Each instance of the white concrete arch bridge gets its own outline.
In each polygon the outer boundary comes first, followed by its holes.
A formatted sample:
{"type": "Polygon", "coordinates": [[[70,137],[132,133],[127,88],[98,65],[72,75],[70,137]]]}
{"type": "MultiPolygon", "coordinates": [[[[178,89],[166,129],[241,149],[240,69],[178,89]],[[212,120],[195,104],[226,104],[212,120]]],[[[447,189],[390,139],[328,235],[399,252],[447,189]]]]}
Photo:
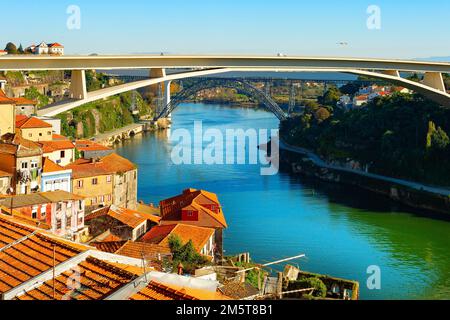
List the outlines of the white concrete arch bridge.
{"type": "MultiPolygon", "coordinates": [[[[413,90],[446,107],[450,107],[450,94],[447,93],[443,79],[443,73],[450,73],[450,63],[407,60],[357,58],[321,57],[279,57],[257,56],[189,56],[171,55],[167,56],[145,55],[102,56],[55,56],[8,55],[0,57],[0,71],[62,70],[72,70],[71,100],[48,106],[38,111],[38,116],[54,116],[90,102],[132,90],[164,83],[167,89],[170,89],[170,81],[192,77],[205,76],[233,71],[252,72],[270,72],[274,71],[291,72],[331,72],[348,73],[383,80],[413,90]],[[139,69],[149,69],[149,79],[128,83],[87,93],[85,75],[85,70],[100,70],[139,69]],[[400,72],[415,72],[424,74],[424,82],[420,83],[405,79],[400,76],[400,72]],[[166,69],[188,69],[190,70],[174,74],[166,74],[166,69]]],[[[170,90],[165,90],[166,94],[166,106],[170,101],[170,90]]]]}

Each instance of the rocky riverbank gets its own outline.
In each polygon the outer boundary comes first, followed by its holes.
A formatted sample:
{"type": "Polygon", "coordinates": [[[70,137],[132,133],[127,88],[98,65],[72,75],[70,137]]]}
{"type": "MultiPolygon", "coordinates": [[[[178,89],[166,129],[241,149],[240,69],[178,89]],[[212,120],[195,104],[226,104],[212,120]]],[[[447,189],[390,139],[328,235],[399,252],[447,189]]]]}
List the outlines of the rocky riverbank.
{"type": "Polygon", "coordinates": [[[450,214],[450,194],[446,196],[445,195],[423,190],[419,190],[392,182],[378,179],[360,174],[347,171],[323,167],[316,164],[306,155],[288,150],[280,150],[280,166],[285,170],[295,175],[301,175],[316,178],[326,182],[339,183],[353,186],[386,196],[393,200],[416,209],[420,209],[440,214],[450,214]]]}

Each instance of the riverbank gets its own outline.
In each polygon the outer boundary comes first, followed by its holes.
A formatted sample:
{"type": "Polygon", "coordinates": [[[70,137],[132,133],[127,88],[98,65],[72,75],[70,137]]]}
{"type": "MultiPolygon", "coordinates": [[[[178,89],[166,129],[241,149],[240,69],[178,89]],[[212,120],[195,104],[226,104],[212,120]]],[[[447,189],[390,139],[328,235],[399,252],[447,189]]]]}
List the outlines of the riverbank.
{"type": "Polygon", "coordinates": [[[354,186],[379,194],[386,196],[393,200],[416,209],[422,209],[440,214],[450,214],[450,191],[443,188],[428,186],[413,182],[368,173],[361,171],[343,168],[333,165],[329,165],[315,154],[308,150],[302,148],[290,146],[283,142],[280,142],[280,165],[285,169],[296,175],[300,175],[317,178],[323,181],[344,184],[354,186]]]}

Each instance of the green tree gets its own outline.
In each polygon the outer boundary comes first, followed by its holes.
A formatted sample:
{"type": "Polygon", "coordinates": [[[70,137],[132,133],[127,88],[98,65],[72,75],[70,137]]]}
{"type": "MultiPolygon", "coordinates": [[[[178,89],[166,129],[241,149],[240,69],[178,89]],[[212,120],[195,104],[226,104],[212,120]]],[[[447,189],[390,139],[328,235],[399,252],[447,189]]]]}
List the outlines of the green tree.
{"type": "Polygon", "coordinates": [[[17,51],[18,51],[19,54],[24,54],[25,52],[21,43],[20,45],[17,51]]]}
{"type": "Polygon", "coordinates": [[[315,118],[316,118],[318,122],[322,122],[330,118],[331,114],[327,108],[322,107],[317,110],[315,114],[315,118]]]}
{"type": "Polygon", "coordinates": [[[336,106],[337,103],[342,95],[338,88],[334,87],[331,87],[320,99],[319,97],[319,102],[324,105],[329,106],[336,106]]]}
{"type": "Polygon", "coordinates": [[[169,236],[169,246],[173,256],[173,264],[174,268],[177,268],[178,264],[181,263],[183,264],[185,271],[190,272],[194,271],[198,267],[205,265],[207,263],[207,259],[203,256],[197,252],[191,239],[185,244],[183,246],[182,240],[176,235],[173,234],[169,236]]]}
{"type": "Polygon", "coordinates": [[[346,84],[339,89],[342,94],[347,95],[353,95],[359,91],[360,87],[356,82],[350,82],[346,84]]]}
{"type": "Polygon", "coordinates": [[[313,293],[312,294],[313,297],[321,298],[325,298],[327,294],[327,288],[323,281],[318,278],[307,278],[298,281],[292,282],[289,287],[289,290],[296,291],[294,290],[309,289],[314,289],[313,293]]]}
{"type": "Polygon", "coordinates": [[[36,87],[30,87],[25,90],[25,98],[32,100],[37,102],[37,107],[40,108],[45,106],[49,104],[49,97],[40,93],[36,87]]]}
{"type": "Polygon", "coordinates": [[[7,43],[7,44],[5,48],[5,51],[9,52],[7,53],[10,54],[17,54],[18,52],[17,48],[15,44],[11,42],[7,43]]]}

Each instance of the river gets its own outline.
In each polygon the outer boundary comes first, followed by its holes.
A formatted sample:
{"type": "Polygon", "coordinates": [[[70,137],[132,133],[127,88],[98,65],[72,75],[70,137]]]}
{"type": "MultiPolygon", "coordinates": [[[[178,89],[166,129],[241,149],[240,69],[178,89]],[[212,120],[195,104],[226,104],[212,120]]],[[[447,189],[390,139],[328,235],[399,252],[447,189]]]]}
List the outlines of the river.
{"type": "MultiPolygon", "coordinates": [[[[178,194],[184,189],[190,187],[203,189],[217,193],[222,204],[229,226],[225,234],[224,247],[227,255],[250,251],[253,260],[261,263],[305,253],[307,257],[294,262],[305,270],[359,281],[361,286],[361,299],[450,299],[450,220],[439,217],[433,219],[378,196],[342,186],[312,181],[281,172],[274,176],[261,176],[259,165],[173,165],[171,159],[171,152],[174,144],[169,141],[167,131],[137,136],[117,147],[117,152],[135,162],[139,168],[139,199],[156,204],[162,199],[178,194]],[[369,276],[366,269],[370,266],[378,266],[381,271],[381,290],[369,290],[366,284],[369,276]]],[[[202,120],[204,129],[217,128],[221,130],[239,128],[269,129],[278,127],[278,120],[270,113],[260,110],[217,105],[183,104],[174,112],[172,131],[182,128],[192,131],[194,121],[202,120]]]]}

